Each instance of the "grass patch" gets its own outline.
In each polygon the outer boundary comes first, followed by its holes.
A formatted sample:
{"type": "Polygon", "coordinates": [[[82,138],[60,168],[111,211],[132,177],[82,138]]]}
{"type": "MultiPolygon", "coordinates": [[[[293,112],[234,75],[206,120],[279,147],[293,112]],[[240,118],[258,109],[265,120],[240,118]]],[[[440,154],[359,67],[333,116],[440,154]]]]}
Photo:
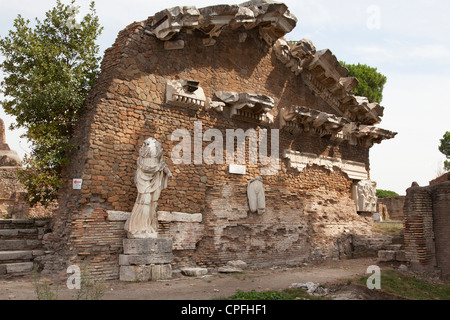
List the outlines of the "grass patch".
{"type": "Polygon", "coordinates": [[[374,223],[373,230],[373,232],[385,235],[394,236],[400,236],[402,232],[403,228],[403,224],[404,223],[401,222],[397,223],[374,223]]]}
{"type": "MultiPolygon", "coordinates": [[[[450,300],[450,283],[438,284],[430,283],[424,280],[413,278],[415,277],[408,276],[394,270],[387,270],[381,272],[381,289],[387,292],[392,293],[407,298],[415,300],[450,300]]],[[[358,284],[366,285],[369,275],[358,280],[358,284]]]]}
{"type": "Polygon", "coordinates": [[[308,294],[305,290],[296,288],[290,288],[292,289],[287,289],[280,291],[272,291],[258,292],[254,290],[248,292],[238,291],[233,295],[224,300],[325,300],[325,297],[312,296],[308,294]]]}

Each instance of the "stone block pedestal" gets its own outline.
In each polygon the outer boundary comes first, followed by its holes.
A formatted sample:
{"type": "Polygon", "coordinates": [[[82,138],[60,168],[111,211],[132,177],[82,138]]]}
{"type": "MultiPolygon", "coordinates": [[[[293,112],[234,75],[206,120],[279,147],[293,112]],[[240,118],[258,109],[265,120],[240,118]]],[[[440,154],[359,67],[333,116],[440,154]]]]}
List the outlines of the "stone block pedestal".
{"type": "Polygon", "coordinates": [[[172,269],[170,264],[173,260],[172,247],[172,239],[159,238],[161,239],[124,239],[124,254],[119,256],[120,274],[120,281],[153,281],[170,279],[172,276],[172,269]]]}

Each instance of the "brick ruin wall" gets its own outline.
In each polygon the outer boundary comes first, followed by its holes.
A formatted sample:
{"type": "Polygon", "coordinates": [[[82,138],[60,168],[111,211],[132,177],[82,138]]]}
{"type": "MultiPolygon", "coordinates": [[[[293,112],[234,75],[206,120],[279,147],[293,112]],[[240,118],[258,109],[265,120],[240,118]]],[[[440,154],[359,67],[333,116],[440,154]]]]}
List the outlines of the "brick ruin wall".
{"type": "Polygon", "coordinates": [[[411,266],[414,270],[429,272],[439,270],[442,276],[446,278],[450,278],[450,182],[444,182],[425,187],[412,187],[408,189],[404,207],[405,217],[405,249],[407,258],[410,260],[411,266]]]}
{"type": "MultiPolygon", "coordinates": [[[[351,195],[352,180],[338,168],[332,171],[315,165],[306,168],[300,173],[283,158],[278,175],[264,177],[267,211],[262,215],[248,214],[246,188],[249,179],[261,175],[258,165],[248,165],[246,176],[228,174],[228,165],[173,165],[169,153],[178,142],[170,141],[171,133],[183,127],[193,134],[194,121],[202,121],[204,131],[211,128],[220,129],[225,134],[226,129],[242,129],[257,128],[254,124],[225,118],[220,114],[202,109],[195,111],[164,105],[166,80],[182,79],[199,81],[207,96],[213,96],[215,91],[251,92],[272,96],[278,109],[292,105],[300,105],[330,113],[335,112],[275,57],[275,53],[260,40],[257,30],[250,30],[245,43],[238,43],[236,33],[224,29],[216,46],[205,47],[195,34],[179,33],[186,45],[183,50],[166,51],[162,42],[145,34],[141,23],[134,23],[120,33],[114,45],[106,51],[100,76],[90,96],[75,137],[78,149],[72,156],[72,163],[65,173],[67,180],[61,191],[60,209],[53,219],[53,233],[46,236],[45,243],[55,254],[47,256],[46,271],[60,270],[70,264],[88,264],[92,274],[114,279],[118,277],[118,258],[125,235],[122,222],[108,221],[108,210],[130,212],[138,195],[133,181],[139,149],[146,138],[154,137],[163,144],[166,160],[174,176],[158,202],[158,210],[191,214],[202,213],[202,224],[160,223],[160,233],[164,236],[179,232],[190,235],[179,241],[174,253],[176,266],[195,265],[207,267],[220,266],[230,260],[240,259],[257,266],[302,262],[311,259],[319,259],[344,256],[348,251],[350,234],[369,234],[372,218],[358,216],[351,195]],[[83,178],[82,191],[72,190],[72,178],[83,178]]],[[[369,171],[369,148],[340,143],[308,134],[297,136],[280,131],[280,151],[287,149],[365,163],[369,171]]]]}

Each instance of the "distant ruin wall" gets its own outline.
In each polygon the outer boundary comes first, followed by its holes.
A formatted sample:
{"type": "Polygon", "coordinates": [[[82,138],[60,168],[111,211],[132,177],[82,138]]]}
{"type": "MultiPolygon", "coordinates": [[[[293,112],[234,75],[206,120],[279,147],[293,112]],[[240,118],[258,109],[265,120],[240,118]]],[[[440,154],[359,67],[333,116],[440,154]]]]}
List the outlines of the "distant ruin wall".
{"type": "Polygon", "coordinates": [[[450,182],[445,182],[426,187],[412,187],[408,189],[404,207],[405,217],[405,249],[407,258],[409,259],[413,270],[424,271],[430,272],[438,269],[443,277],[450,277],[450,182]]]}
{"type": "Polygon", "coordinates": [[[397,196],[399,197],[381,198],[378,199],[378,203],[383,204],[386,206],[388,214],[390,220],[401,221],[403,221],[404,217],[404,210],[405,196],[397,196]]]}
{"type": "Polygon", "coordinates": [[[447,173],[429,182],[431,183],[428,184],[433,185],[445,182],[449,182],[450,180],[450,172],[447,173]]]}

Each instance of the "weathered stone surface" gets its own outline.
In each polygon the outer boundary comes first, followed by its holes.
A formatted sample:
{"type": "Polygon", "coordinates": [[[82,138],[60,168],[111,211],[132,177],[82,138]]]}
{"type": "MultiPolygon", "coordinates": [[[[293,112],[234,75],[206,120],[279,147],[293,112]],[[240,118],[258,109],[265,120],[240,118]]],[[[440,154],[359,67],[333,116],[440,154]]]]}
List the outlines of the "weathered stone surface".
{"type": "Polygon", "coordinates": [[[155,253],[172,253],[172,239],[155,238],[157,239],[124,239],[123,242],[124,254],[129,255],[143,255],[155,253]]]}
{"type": "Polygon", "coordinates": [[[33,269],[34,265],[33,262],[27,262],[23,263],[16,263],[6,264],[6,272],[7,274],[22,273],[30,273],[33,269]]]}
{"type": "Polygon", "coordinates": [[[0,253],[0,261],[15,260],[27,259],[31,259],[33,258],[33,254],[32,251],[3,251],[1,252],[0,253]]]}
{"type": "Polygon", "coordinates": [[[130,217],[126,222],[124,228],[127,233],[128,238],[133,239],[157,238],[157,228],[158,219],[156,210],[158,201],[162,191],[168,187],[168,180],[172,175],[168,166],[163,159],[163,151],[161,143],[152,137],[145,140],[139,151],[139,156],[137,162],[138,166],[136,170],[135,181],[138,195],[130,217]]]}
{"type": "Polygon", "coordinates": [[[376,213],[377,209],[376,182],[368,180],[361,181],[353,187],[353,197],[355,200],[358,213],[359,212],[365,212],[376,213]]]}
{"type": "Polygon", "coordinates": [[[219,267],[217,271],[220,273],[239,273],[243,272],[243,269],[240,268],[227,265],[228,266],[219,267]]]}
{"type": "Polygon", "coordinates": [[[344,161],[340,159],[320,156],[313,154],[294,152],[290,150],[285,150],[283,153],[283,157],[289,159],[290,166],[296,169],[301,172],[309,166],[315,165],[323,167],[332,172],[337,168],[338,168],[347,174],[351,179],[358,180],[366,180],[368,177],[368,173],[364,163],[362,163],[351,161],[344,161]]]}
{"type": "Polygon", "coordinates": [[[109,221],[127,221],[131,215],[131,212],[115,211],[107,211],[109,221]]]}
{"type": "Polygon", "coordinates": [[[395,261],[396,259],[396,251],[394,250],[380,250],[378,253],[378,261],[382,262],[386,262],[395,261]]]}
{"type": "Polygon", "coordinates": [[[158,220],[162,222],[182,222],[193,223],[197,222],[198,223],[202,222],[202,215],[201,213],[195,214],[184,213],[178,212],[169,212],[161,211],[159,212],[158,213],[158,220]]]}
{"type": "Polygon", "coordinates": [[[227,266],[229,266],[237,268],[242,269],[242,270],[247,268],[248,267],[247,263],[241,260],[232,260],[227,262],[227,266]]]}
{"type": "Polygon", "coordinates": [[[148,33],[156,36],[158,39],[166,41],[171,39],[183,30],[199,30],[209,37],[210,39],[219,37],[223,29],[228,26],[235,30],[241,27],[248,30],[255,28],[259,28],[259,32],[261,37],[269,46],[273,45],[275,41],[293,29],[297,22],[297,18],[289,12],[287,6],[281,3],[275,3],[267,1],[260,1],[258,2],[251,1],[238,5],[217,5],[199,9],[192,6],[176,7],[164,10],[156,14],[153,18],[148,33]]]}
{"type": "Polygon", "coordinates": [[[119,265],[123,266],[134,265],[140,265],[163,264],[167,264],[173,262],[173,255],[170,251],[170,253],[157,253],[137,255],[119,255],[119,265]]]}
{"type": "Polygon", "coordinates": [[[194,88],[191,90],[188,89],[189,81],[185,80],[168,80],[166,88],[166,103],[171,105],[191,108],[194,109],[198,109],[204,107],[206,102],[206,97],[202,88],[200,87],[194,88]]]}
{"type": "Polygon", "coordinates": [[[266,120],[267,113],[271,111],[274,107],[274,99],[271,97],[266,95],[250,93],[242,93],[232,92],[218,91],[214,93],[216,97],[230,107],[230,116],[239,116],[245,118],[253,118],[260,121],[266,120]]]}
{"type": "Polygon", "coordinates": [[[258,177],[249,181],[247,188],[247,193],[250,212],[259,214],[263,214],[265,210],[266,206],[265,199],[265,191],[263,182],[262,177],[258,177]]]}
{"type": "Polygon", "coordinates": [[[150,281],[165,280],[169,280],[172,276],[172,269],[170,264],[154,264],[156,265],[126,266],[120,266],[120,281],[133,282],[137,281],[140,282],[150,281]]]}
{"type": "Polygon", "coordinates": [[[183,275],[193,277],[197,277],[205,275],[208,273],[208,269],[204,268],[194,267],[184,267],[186,268],[181,268],[181,270],[180,270],[183,275]]]}

